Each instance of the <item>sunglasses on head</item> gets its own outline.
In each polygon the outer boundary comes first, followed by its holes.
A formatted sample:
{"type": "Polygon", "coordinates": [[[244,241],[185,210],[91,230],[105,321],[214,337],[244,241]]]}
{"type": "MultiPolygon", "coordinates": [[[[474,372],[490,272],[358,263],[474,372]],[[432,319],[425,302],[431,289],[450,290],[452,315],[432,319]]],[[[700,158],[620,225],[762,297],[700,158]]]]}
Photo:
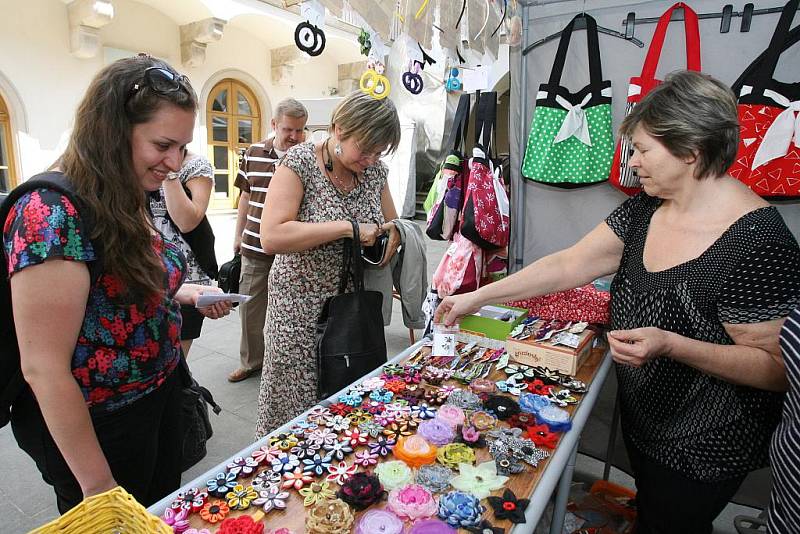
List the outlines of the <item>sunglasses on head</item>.
{"type": "Polygon", "coordinates": [[[135,93],[144,88],[149,88],[158,94],[163,95],[167,95],[178,91],[182,89],[187,91],[186,86],[188,79],[185,75],[178,74],[162,67],[150,67],[145,69],[143,79],[134,85],[127,98],[126,102],[130,100],[135,93]]]}

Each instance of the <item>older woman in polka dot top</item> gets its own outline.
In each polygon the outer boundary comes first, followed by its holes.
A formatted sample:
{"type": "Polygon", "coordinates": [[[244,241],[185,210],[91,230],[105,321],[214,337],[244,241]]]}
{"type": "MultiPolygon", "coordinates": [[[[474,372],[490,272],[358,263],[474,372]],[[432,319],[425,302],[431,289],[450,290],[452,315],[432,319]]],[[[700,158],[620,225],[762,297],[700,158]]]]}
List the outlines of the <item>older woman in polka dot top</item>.
{"type": "Polygon", "coordinates": [[[800,248],[776,209],[726,173],[736,156],[739,133],[735,97],[725,85],[706,75],[684,71],[672,74],[637,105],[621,126],[622,135],[630,138],[634,151],[629,163],[641,180],[643,191],[622,204],[576,245],[537,261],[512,276],[468,294],[445,298],[437,311],[437,318],[449,324],[487,304],[531,297],[576,287],[608,274],[616,273],[612,286],[610,350],[616,365],[624,436],[637,484],[637,533],[711,533],[713,521],[737,490],[748,472],[766,465],[769,440],[780,416],[786,377],[777,337],[785,318],[800,301],[800,248]]]}

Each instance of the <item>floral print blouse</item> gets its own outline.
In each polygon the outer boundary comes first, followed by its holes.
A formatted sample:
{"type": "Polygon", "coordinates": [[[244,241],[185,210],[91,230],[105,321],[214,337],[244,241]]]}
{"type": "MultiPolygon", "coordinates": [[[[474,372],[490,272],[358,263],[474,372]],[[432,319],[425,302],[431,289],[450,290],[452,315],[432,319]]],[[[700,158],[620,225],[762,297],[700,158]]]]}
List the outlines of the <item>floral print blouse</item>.
{"type": "MultiPolygon", "coordinates": [[[[180,306],[174,298],[186,275],[186,263],[179,247],[158,235],[153,237],[153,246],[164,266],[164,291],[137,303],[122,298],[125,293],[122,280],[110,274],[102,274],[90,288],[85,315],[72,360],[72,372],[92,413],[110,412],[132,403],[160,386],[176,367],[180,356],[180,338],[181,323],[180,306]]],[[[29,266],[41,264],[49,258],[57,257],[71,261],[90,262],[96,259],[95,252],[83,228],[79,214],[68,198],[55,191],[42,188],[25,194],[15,204],[4,222],[3,243],[10,277],[29,266]]]]}

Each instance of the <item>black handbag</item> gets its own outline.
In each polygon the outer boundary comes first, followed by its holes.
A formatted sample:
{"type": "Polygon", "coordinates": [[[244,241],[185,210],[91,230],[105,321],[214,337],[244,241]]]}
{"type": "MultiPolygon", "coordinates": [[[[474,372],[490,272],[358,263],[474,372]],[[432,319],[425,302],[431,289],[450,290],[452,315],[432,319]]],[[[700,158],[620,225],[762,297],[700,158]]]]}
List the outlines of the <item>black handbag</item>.
{"type": "Polygon", "coordinates": [[[218,278],[218,286],[226,293],[238,293],[239,289],[239,284],[241,273],[241,254],[235,254],[234,258],[220,266],[218,278]]]}
{"type": "Polygon", "coordinates": [[[218,416],[222,409],[216,404],[210,391],[204,387],[200,386],[192,376],[185,358],[181,354],[179,365],[182,379],[181,383],[182,387],[181,396],[182,419],[184,425],[182,455],[181,461],[182,471],[186,471],[205,457],[207,453],[206,442],[213,436],[213,431],[209,417],[208,405],[218,416]]]}
{"type": "Polygon", "coordinates": [[[377,291],[366,291],[364,287],[360,240],[357,223],[352,221],[354,238],[345,240],[343,250],[343,262],[338,293],[326,300],[316,326],[317,390],[318,399],[322,400],[339,391],[387,362],[386,347],[382,311],[382,294],[377,291]],[[353,279],[353,292],[346,293],[348,277],[353,279]]]}
{"type": "MultiPolygon", "coordinates": [[[[208,219],[205,214],[199,224],[193,229],[188,232],[179,232],[193,253],[201,269],[213,280],[217,280],[219,273],[215,250],[215,235],[208,219]]],[[[187,197],[191,200],[192,194],[189,188],[184,184],[182,184],[187,197]]],[[[167,210],[164,215],[177,227],[167,210]]]]}

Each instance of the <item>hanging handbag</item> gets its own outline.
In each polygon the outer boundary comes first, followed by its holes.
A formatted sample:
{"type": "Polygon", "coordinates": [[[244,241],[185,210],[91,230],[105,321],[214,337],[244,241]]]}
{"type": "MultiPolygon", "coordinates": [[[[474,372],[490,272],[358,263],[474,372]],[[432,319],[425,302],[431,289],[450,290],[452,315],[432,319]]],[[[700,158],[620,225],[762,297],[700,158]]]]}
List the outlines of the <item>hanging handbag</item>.
{"type": "Polygon", "coordinates": [[[612,160],[614,147],[613,142],[611,104],[611,81],[602,81],[602,73],[596,20],[588,14],[578,14],[567,26],[562,33],[548,83],[541,84],[538,92],[527,146],[522,166],[522,174],[527,178],[538,182],[565,187],[575,187],[607,180],[612,160]],[[574,29],[584,26],[587,32],[590,79],[590,84],[575,93],[560,85],[570,39],[574,29]]]}
{"type": "Polygon", "coordinates": [[[776,81],[774,75],[778,60],[787,43],[794,38],[790,27],[800,0],[790,0],[784,7],[768,48],[746,71],[734,85],[738,92],[738,114],[740,126],[740,139],[736,160],[728,171],[731,176],[741,181],[762,197],[789,198],[800,198],[800,113],[800,83],[788,83],[776,81]]]}
{"type": "Polygon", "coordinates": [[[234,255],[233,259],[225,263],[219,268],[218,285],[225,293],[238,293],[241,274],[241,255],[237,253],[234,255]]]}
{"type": "Polygon", "coordinates": [[[486,250],[493,250],[507,246],[509,238],[509,201],[500,177],[500,168],[495,166],[492,160],[491,143],[492,134],[496,127],[497,92],[488,92],[480,95],[476,117],[476,143],[469,164],[469,174],[460,231],[461,235],[486,250]]]}
{"type": "MultiPolygon", "coordinates": [[[[684,14],[684,27],[686,43],[687,70],[697,71],[701,70],[699,25],[697,15],[689,6],[679,1],[662,14],[658,21],[640,76],[631,78],[629,83],[626,115],[630,113],[633,107],[647,94],[662,81],[655,78],[657,68],[669,23],[675,10],[682,7],[684,14]]],[[[609,181],[613,186],[629,195],[634,195],[641,191],[641,185],[639,179],[634,170],[627,165],[632,153],[632,146],[630,140],[623,137],[619,139],[614,154],[609,181]]]]}
{"type": "Polygon", "coordinates": [[[342,268],[338,293],[326,300],[316,326],[317,390],[318,399],[322,401],[387,362],[382,307],[382,293],[378,291],[368,291],[364,290],[363,269],[358,223],[353,220],[353,239],[346,239],[343,248],[342,268]],[[353,280],[353,292],[346,293],[348,278],[353,280]]]}
{"type": "Polygon", "coordinates": [[[210,391],[204,387],[199,385],[192,375],[185,358],[182,354],[176,371],[181,373],[182,384],[181,399],[183,428],[182,463],[182,471],[186,471],[205,457],[207,453],[206,443],[213,436],[213,431],[209,416],[208,405],[212,407],[213,412],[218,416],[221,412],[221,407],[216,404],[210,391]]]}
{"type": "Polygon", "coordinates": [[[457,229],[462,206],[466,172],[465,159],[462,152],[465,148],[470,110],[470,94],[462,94],[459,101],[451,131],[445,146],[450,151],[441,166],[431,191],[435,190],[433,205],[428,215],[426,233],[432,240],[450,240],[457,229]]]}
{"type": "Polygon", "coordinates": [[[453,240],[441,260],[432,278],[432,287],[436,289],[440,297],[470,292],[478,289],[482,278],[484,267],[484,252],[479,246],[464,237],[459,232],[453,235],[453,240]]]}

